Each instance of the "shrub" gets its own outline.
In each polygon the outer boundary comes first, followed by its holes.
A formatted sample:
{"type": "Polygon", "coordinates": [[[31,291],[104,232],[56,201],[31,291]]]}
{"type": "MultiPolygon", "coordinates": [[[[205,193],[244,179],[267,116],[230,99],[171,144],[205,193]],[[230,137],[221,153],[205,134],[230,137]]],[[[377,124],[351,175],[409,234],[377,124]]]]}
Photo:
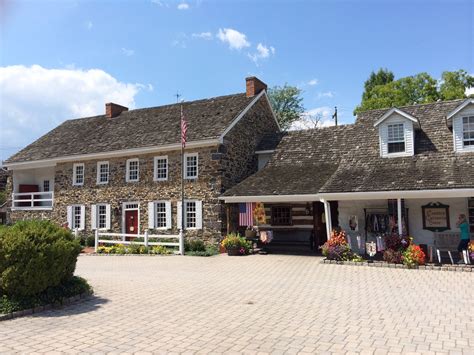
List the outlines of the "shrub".
{"type": "Polygon", "coordinates": [[[210,245],[206,246],[204,251],[192,251],[186,252],[186,255],[193,256],[202,256],[206,257],[210,256],[217,255],[219,252],[217,247],[213,245],[210,245]]]}
{"type": "Polygon", "coordinates": [[[85,239],[85,246],[90,247],[95,247],[95,236],[87,236],[85,239]]]}
{"type": "Polygon", "coordinates": [[[203,241],[198,239],[194,240],[186,241],[185,244],[185,252],[190,252],[188,251],[197,252],[202,252],[206,251],[206,247],[203,241]]]}
{"type": "Polygon", "coordinates": [[[425,262],[425,254],[421,248],[417,245],[412,244],[403,252],[402,257],[403,264],[410,268],[415,267],[419,265],[423,265],[425,262]]]}
{"type": "Polygon", "coordinates": [[[247,240],[239,234],[232,233],[228,235],[222,240],[221,244],[226,250],[233,249],[239,249],[241,250],[241,254],[248,254],[252,246],[251,242],[247,240]]]}
{"type": "Polygon", "coordinates": [[[388,249],[386,249],[383,253],[383,260],[389,263],[396,263],[398,264],[402,262],[402,252],[398,250],[388,249]]]}
{"type": "Polygon", "coordinates": [[[40,220],[20,221],[11,227],[1,229],[0,234],[0,293],[9,296],[29,296],[41,293],[49,287],[54,287],[72,278],[80,250],[79,241],[75,240],[70,231],[48,221],[40,220]]]}
{"type": "Polygon", "coordinates": [[[149,252],[152,254],[160,254],[165,255],[173,253],[171,252],[173,251],[166,247],[161,245],[156,245],[158,246],[153,246],[149,252]]]}
{"type": "Polygon", "coordinates": [[[6,295],[0,295],[0,313],[9,313],[39,306],[53,304],[62,303],[65,298],[67,298],[82,294],[92,294],[93,290],[85,280],[74,275],[72,278],[62,282],[62,283],[57,286],[48,287],[47,289],[36,295],[17,297],[9,297],[6,295]]]}

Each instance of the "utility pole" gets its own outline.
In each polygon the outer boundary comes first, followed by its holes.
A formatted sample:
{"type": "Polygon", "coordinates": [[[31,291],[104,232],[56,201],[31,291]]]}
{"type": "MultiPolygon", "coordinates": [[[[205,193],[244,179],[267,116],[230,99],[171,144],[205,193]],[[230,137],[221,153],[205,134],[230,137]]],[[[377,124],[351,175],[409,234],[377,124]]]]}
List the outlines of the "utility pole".
{"type": "Polygon", "coordinates": [[[333,115],[332,116],[332,117],[335,121],[335,126],[338,126],[338,119],[337,106],[335,106],[335,111],[333,115]]]}

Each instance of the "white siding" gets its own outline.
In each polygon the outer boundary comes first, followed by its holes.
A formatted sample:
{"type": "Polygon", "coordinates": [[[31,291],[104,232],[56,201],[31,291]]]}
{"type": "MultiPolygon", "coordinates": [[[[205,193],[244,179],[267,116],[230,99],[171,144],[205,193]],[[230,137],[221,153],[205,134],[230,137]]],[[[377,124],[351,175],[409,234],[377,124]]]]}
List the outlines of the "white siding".
{"type": "Polygon", "coordinates": [[[382,157],[392,157],[413,156],[415,151],[414,131],[414,127],[413,122],[398,114],[393,114],[391,117],[387,118],[384,122],[379,125],[379,131],[380,153],[382,157]],[[405,132],[405,153],[396,153],[388,154],[388,124],[396,124],[399,123],[403,123],[405,132]]]}
{"type": "Polygon", "coordinates": [[[474,152],[474,146],[470,146],[464,147],[463,142],[463,128],[462,117],[470,116],[474,115],[474,105],[469,105],[463,109],[452,118],[453,122],[453,132],[454,150],[457,152],[474,152]]]}

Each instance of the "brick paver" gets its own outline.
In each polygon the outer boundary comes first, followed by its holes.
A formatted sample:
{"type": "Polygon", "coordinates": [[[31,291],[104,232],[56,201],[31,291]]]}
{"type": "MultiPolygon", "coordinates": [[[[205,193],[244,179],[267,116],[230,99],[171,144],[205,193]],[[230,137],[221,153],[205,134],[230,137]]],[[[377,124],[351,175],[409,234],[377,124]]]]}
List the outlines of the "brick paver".
{"type": "Polygon", "coordinates": [[[141,353],[169,353],[322,354],[327,353],[368,354],[419,353],[425,354],[452,353],[474,354],[474,320],[473,273],[376,268],[320,264],[320,258],[299,256],[258,255],[243,257],[228,257],[224,255],[210,258],[190,257],[80,256],[76,273],[87,278],[95,289],[95,297],[87,302],[23,318],[0,322],[0,353],[141,353]]]}

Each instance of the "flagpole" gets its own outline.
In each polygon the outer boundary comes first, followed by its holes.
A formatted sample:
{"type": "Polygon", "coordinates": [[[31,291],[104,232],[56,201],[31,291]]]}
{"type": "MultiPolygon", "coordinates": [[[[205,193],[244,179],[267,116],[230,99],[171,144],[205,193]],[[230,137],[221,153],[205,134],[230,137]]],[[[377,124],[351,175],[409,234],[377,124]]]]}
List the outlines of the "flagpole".
{"type": "Polygon", "coordinates": [[[182,124],[183,116],[183,105],[181,104],[180,126],[181,133],[180,137],[181,141],[181,210],[181,230],[184,236],[185,216],[185,207],[184,188],[184,178],[185,174],[184,169],[184,144],[182,134],[183,134],[182,130],[183,128],[182,124]]]}

